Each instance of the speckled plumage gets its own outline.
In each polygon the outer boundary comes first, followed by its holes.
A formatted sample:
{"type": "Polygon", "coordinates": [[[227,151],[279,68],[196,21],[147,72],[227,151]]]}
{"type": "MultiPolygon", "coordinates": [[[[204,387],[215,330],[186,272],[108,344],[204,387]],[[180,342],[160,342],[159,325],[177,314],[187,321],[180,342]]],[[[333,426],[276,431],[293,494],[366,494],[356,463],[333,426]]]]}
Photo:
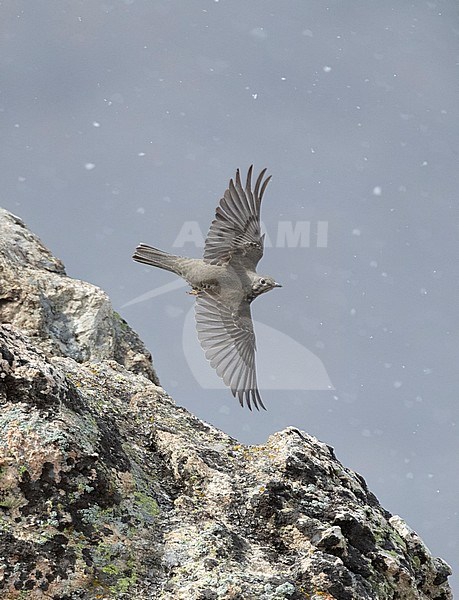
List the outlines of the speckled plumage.
{"type": "Polygon", "coordinates": [[[252,165],[248,171],[245,188],[243,188],[238,170],[234,181],[230,180],[229,185],[217,208],[206,239],[203,259],[195,259],[172,255],[142,243],[137,247],[133,257],[136,261],[171,271],[185,279],[192,286],[192,293],[196,295],[196,317],[198,337],[208,359],[213,367],[242,405],[246,402],[247,406],[264,407],[257,385],[255,358],[256,345],[251,314],[250,304],[256,297],[276,287],[281,287],[272,277],[257,275],[256,267],[263,255],[264,236],[260,228],[260,214],[261,202],[270,177],[265,177],[266,168],[260,172],[252,191],[252,165]]]}

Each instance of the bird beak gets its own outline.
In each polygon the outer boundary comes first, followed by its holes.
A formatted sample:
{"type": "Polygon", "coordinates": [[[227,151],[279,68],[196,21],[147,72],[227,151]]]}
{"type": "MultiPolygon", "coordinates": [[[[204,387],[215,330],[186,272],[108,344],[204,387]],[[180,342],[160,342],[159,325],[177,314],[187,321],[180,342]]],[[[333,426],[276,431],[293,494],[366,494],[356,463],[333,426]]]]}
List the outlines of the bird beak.
{"type": "Polygon", "coordinates": [[[274,287],[283,287],[282,284],[275,282],[274,287]]]}

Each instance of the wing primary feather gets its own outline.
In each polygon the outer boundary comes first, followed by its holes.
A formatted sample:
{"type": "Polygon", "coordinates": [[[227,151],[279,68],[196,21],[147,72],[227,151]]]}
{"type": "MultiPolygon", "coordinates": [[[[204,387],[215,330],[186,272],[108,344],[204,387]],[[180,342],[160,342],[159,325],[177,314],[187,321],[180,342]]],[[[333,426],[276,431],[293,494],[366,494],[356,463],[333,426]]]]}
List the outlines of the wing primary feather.
{"type": "Polygon", "coordinates": [[[266,168],[262,170],[257,179],[255,186],[254,194],[257,199],[258,199],[259,195],[259,191],[262,180],[267,169],[266,168]]]}
{"type": "Polygon", "coordinates": [[[260,394],[257,388],[255,388],[255,392],[257,400],[258,400],[258,404],[260,405],[262,409],[266,411],[267,410],[265,406],[262,401],[260,394]]]}
{"type": "Polygon", "coordinates": [[[229,191],[231,198],[233,202],[233,207],[236,209],[238,222],[242,225],[242,228],[244,228],[246,221],[247,216],[248,206],[245,199],[245,195],[240,184],[240,178],[238,183],[236,180],[236,186],[232,179],[230,182],[229,191]]]}
{"type": "Polygon", "coordinates": [[[249,198],[247,194],[244,190],[242,186],[239,170],[238,168],[236,175],[236,183],[235,187],[239,198],[240,204],[246,214],[246,218],[250,216],[253,212],[251,203],[249,198]]]}
{"type": "Polygon", "coordinates": [[[236,384],[238,389],[245,391],[248,389],[247,384],[247,376],[248,378],[250,368],[248,368],[247,364],[243,360],[243,365],[238,374],[236,384]]]}
{"type": "Polygon", "coordinates": [[[247,173],[246,184],[246,191],[251,191],[251,184],[253,168],[253,165],[250,165],[250,166],[247,173]]]}
{"type": "Polygon", "coordinates": [[[272,177],[273,176],[268,176],[264,182],[261,189],[260,194],[260,204],[267,186],[272,177]]]}
{"type": "Polygon", "coordinates": [[[248,171],[247,177],[246,181],[245,194],[248,204],[250,208],[249,212],[253,215],[256,215],[256,205],[253,194],[252,189],[252,177],[253,165],[251,165],[248,171]]]}

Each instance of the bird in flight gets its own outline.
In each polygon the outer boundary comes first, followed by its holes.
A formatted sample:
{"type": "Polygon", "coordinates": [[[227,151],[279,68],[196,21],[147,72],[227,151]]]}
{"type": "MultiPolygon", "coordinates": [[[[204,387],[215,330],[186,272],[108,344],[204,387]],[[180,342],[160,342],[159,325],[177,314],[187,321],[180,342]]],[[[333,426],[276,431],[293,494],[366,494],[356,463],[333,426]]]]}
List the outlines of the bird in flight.
{"type": "Polygon", "coordinates": [[[252,176],[253,166],[249,167],[244,189],[238,169],[234,182],[232,178],[217,208],[206,239],[203,259],[197,259],[173,255],[142,243],[136,249],[132,259],[138,262],[168,270],[187,280],[192,289],[190,293],[196,296],[195,314],[199,341],[211,365],[243,407],[245,402],[251,411],[253,406],[265,409],[257,385],[255,357],[256,344],[251,313],[251,303],[258,296],[281,285],[271,277],[257,274],[256,268],[263,255],[264,239],[260,227],[260,211],[262,199],[271,176],[265,178],[266,169],[262,169],[252,189],[252,176]]]}

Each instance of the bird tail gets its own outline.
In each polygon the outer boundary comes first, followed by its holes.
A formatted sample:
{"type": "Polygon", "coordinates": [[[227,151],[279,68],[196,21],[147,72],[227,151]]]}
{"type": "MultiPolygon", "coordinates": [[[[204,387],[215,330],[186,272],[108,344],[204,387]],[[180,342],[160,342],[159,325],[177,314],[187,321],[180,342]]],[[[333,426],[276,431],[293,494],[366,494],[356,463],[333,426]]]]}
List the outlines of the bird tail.
{"type": "Polygon", "coordinates": [[[140,244],[136,249],[133,258],[135,261],[170,271],[180,275],[179,269],[180,257],[164,252],[158,249],[145,244],[140,244]]]}

